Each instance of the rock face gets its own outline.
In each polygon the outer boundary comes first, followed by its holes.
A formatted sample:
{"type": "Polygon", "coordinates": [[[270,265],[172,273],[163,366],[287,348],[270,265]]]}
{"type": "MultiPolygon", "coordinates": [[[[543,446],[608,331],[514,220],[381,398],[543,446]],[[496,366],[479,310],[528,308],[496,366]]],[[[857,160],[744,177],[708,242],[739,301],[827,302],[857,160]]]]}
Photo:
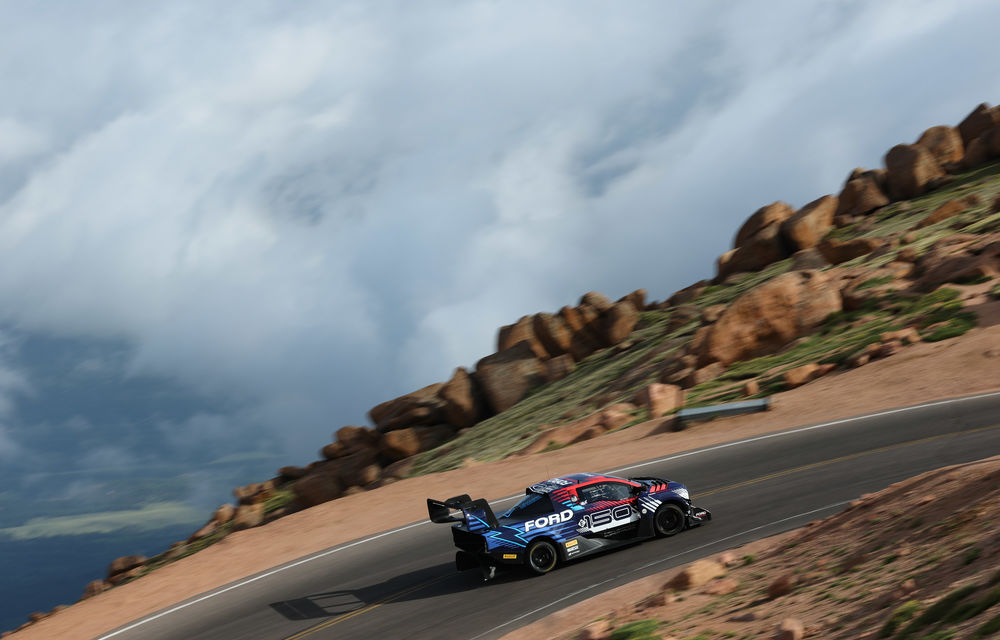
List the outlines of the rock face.
{"type": "Polygon", "coordinates": [[[575,363],[572,357],[568,354],[564,354],[553,358],[545,362],[545,377],[547,381],[553,381],[562,379],[569,375],[575,368],[575,363]]]}
{"type": "Polygon", "coordinates": [[[684,391],[679,386],[657,383],[652,383],[637,394],[636,399],[638,405],[647,408],[650,418],[658,418],[682,407],[684,402],[684,391]]]}
{"type": "Polygon", "coordinates": [[[838,206],[838,197],[827,195],[811,202],[781,223],[781,231],[785,239],[796,251],[815,247],[833,226],[833,218],[838,206]]]}
{"type": "Polygon", "coordinates": [[[717,261],[717,281],[723,281],[730,275],[734,273],[758,271],[768,265],[781,260],[789,256],[791,252],[782,235],[779,224],[775,224],[766,227],[750,238],[741,246],[723,254],[717,261]]]}
{"type": "Polygon", "coordinates": [[[556,356],[573,353],[573,333],[562,318],[557,315],[546,313],[538,313],[533,317],[532,324],[534,333],[540,341],[550,356],[556,356]]]}
{"type": "Polygon", "coordinates": [[[395,461],[412,456],[432,448],[448,439],[452,432],[447,426],[440,425],[429,427],[412,427],[387,433],[380,443],[380,452],[390,460],[395,461]]]}
{"type": "Polygon", "coordinates": [[[545,368],[526,342],[521,342],[510,348],[483,358],[477,363],[475,375],[492,410],[497,413],[507,410],[523,399],[529,389],[544,382],[545,368]]]}
{"type": "Polygon", "coordinates": [[[480,390],[472,377],[465,368],[460,367],[455,370],[450,380],[439,390],[438,397],[445,403],[444,412],[447,422],[457,428],[465,428],[473,425],[486,417],[486,410],[485,403],[480,390]]]}
{"type": "Polygon", "coordinates": [[[108,579],[116,575],[121,574],[141,566],[145,565],[148,560],[145,556],[139,555],[132,555],[117,558],[110,563],[107,570],[107,575],[108,579]]]}
{"type": "Polygon", "coordinates": [[[439,398],[438,394],[444,385],[440,383],[436,383],[400,397],[381,403],[369,411],[369,416],[378,430],[384,432],[411,426],[439,424],[445,420],[445,402],[439,398]]]}
{"type": "Polygon", "coordinates": [[[83,593],[80,599],[85,600],[95,596],[108,590],[111,585],[103,580],[94,580],[87,584],[83,593]]]}
{"type": "Polygon", "coordinates": [[[913,198],[927,191],[929,183],[936,178],[943,177],[945,173],[933,155],[924,147],[917,145],[909,145],[903,144],[892,147],[885,157],[885,162],[888,173],[887,177],[889,196],[894,200],[900,200],[913,198]]]}
{"type": "Polygon", "coordinates": [[[339,443],[344,454],[356,451],[360,449],[375,447],[381,434],[370,429],[359,426],[344,426],[337,430],[334,435],[334,439],[339,443]]]}
{"type": "Polygon", "coordinates": [[[726,310],[715,324],[710,326],[698,349],[699,362],[704,365],[716,362],[727,364],[775,351],[821,324],[829,314],[842,309],[842,301],[836,286],[822,272],[808,270],[785,273],[750,290],[735,300],[726,310]]]}
{"type": "Polygon", "coordinates": [[[993,109],[986,103],[982,103],[973,109],[958,126],[958,131],[962,141],[963,145],[968,145],[975,139],[988,129],[995,125],[1000,124],[1000,111],[993,109]]]}
{"type": "Polygon", "coordinates": [[[889,199],[872,176],[865,175],[848,181],[839,195],[838,204],[835,216],[848,216],[853,217],[866,215],[879,208],[889,204],[889,199]]]}
{"type": "Polygon", "coordinates": [[[981,278],[992,278],[1000,274],[1000,234],[992,234],[977,241],[968,244],[958,250],[937,244],[919,258],[917,264],[922,274],[915,284],[915,288],[920,291],[932,291],[941,285],[950,282],[975,280],[981,278]]]}
{"type": "Polygon", "coordinates": [[[257,504],[255,505],[242,505],[236,512],[232,521],[233,530],[236,531],[256,527],[263,523],[264,517],[264,504],[257,504]]]}
{"type": "Polygon", "coordinates": [[[668,300],[669,306],[674,307],[686,304],[690,302],[699,296],[710,283],[705,280],[701,280],[672,294],[668,300]]]}
{"type": "Polygon", "coordinates": [[[960,162],[964,154],[964,145],[958,129],[948,126],[934,126],[925,131],[918,140],[916,144],[927,149],[939,164],[943,166],[948,163],[960,162]]]}
{"type": "Polygon", "coordinates": [[[542,343],[537,337],[535,333],[533,320],[531,316],[524,316],[518,320],[515,324],[501,327],[498,334],[498,351],[504,351],[523,341],[527,341],[535,356],[541,359],[546,359],[549,355],[542,343]]]}

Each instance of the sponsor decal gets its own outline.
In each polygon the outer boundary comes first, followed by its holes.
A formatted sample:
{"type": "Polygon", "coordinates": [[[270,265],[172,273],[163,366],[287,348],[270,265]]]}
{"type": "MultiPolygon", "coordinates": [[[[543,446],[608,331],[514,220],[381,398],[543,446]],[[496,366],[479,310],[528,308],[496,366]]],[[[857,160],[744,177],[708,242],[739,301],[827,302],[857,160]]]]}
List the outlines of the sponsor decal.
{"type": "Polygon", "coordinates": [[[506,560],[511,559],[509,560],[517,559],[517,554],[507,553],[502,554],[502,558],[506,560]]]}
{"type": "Polygon", "coordinates": [[[525,534],[533,529],[538,529],[557,524],[563,523],[569,520],[573,517],[573,513],[571,509],[566,509],[557,514],[553,514],[528,521],[524,523],[524,528],[525,534]]]}
{"type": "Polygon", "coordinates": [[[578,522],[578,531],[597,531],[605,529],[612,525],[624,521],[631,521],[634,512],[631,507],[627,505],[620,505],[615,507],[596,512],[592,514],[584,515],[578,522]]]}
{"type": "Polygon", "coordinates": [[[578,545],[578,541],[575,539],[573,539],[566,542],[565,545],[567,549],[575,547],[578,545]]]}

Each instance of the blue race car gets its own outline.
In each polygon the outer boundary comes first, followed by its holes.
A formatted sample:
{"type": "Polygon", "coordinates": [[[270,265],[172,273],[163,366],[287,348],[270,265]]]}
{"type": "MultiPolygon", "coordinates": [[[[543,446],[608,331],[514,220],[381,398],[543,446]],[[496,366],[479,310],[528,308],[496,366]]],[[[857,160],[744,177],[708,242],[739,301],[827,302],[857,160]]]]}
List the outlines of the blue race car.
{"type": "Polygon", "coordinates": [[[509,565],[524,565],[537,574],[548,573],[559,563],[647,538],[672,535],[711,520],[710,512],[692,505],[687,488],[681,483],[650,477],[623,478],[591,473],[578,473],[555,478],[527,487],[523,500],[497,518],[485,499],[473,500],[465,494],[442,501],[427,499],[430,521],[437,523],[454,523],[452,534],[457,547],[456,564],[458,571],[480,568],[485,579],[493,578],[498,567],[509,565]]]}

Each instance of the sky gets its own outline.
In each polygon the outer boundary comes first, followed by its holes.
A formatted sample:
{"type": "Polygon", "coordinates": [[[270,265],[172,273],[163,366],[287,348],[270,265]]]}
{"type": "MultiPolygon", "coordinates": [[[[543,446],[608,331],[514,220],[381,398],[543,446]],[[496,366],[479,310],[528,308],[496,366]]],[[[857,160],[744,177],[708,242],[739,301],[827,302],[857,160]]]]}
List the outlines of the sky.
{"type": "Polygon", "coordinates": [[[86,3],[9,0],[0,6],[0,462],[23,478],[161,463],[192,472],[232,455],[259,461],[259,469],[307,463],[341,424],[361,424],[374,404],[436,381],[492,352],[498,327],[529,313],[555,310],[594,289],[616,298],[641,287],[657,299],[712,273],[715,257],[727,249],[739,224],[757,208],[778,199],[797,206],[838,189],[853,166],[879,166],[886,150],[936,124],[957,124],[978,102],[1000,100],[1000,59],[994,45],[1000,5],[994,2],[737,2],[455,1],[145,2],[106,0],[86,3]]]}

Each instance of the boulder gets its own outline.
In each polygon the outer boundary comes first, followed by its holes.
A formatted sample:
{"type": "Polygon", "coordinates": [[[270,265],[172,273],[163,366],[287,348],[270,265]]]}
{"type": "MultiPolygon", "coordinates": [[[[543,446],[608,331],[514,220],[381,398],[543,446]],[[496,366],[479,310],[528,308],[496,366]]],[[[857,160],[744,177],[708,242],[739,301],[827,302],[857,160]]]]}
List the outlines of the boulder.
{"type": "Polygon", "coordinates": [[[714,379],[725,373],[726,366],[719,362],[712,362],[704,366],[692,370],[686,378],[682,381],[682,386],[686,388],[691,388],[714,379]]]}
{"type": "Polygon", "coordinates": [[[1000,113],[996,109],[992,109],[988,104],[982,103],[973,109],[962,121],[957,128],[962,141],[963,145],[967,146],[974,140],[987,130],[1000,123],[1000,113]]]}
{"type": "Polygon", "coordinates": [[[727,305],[723,304],[718,304],[709,306],[702,310],[701,318],[702,324],[712,324],[718,320],[727,305]]]}
{"type": "Polygon", "coordinates": [[[961,163],[964,168],[970,169],[985,163],[990,159],[990,154],[987,142],[984,137],[979,137],[970,142],[967,147],[961,163]]]}
{"type": "Polygon", "coordinates": [[[274,480],[269,480],[261,483],[254,483],[242,487],[238,487],[233,490],[233,494],[236,499],[238,504],[255,504],[266,500],[273,496],[275,488],[274,480]]]}
{"type": "Polygon", "coordinates": [[[802,640],[805,634],[805,629],[803,623],[797,619],[793,618],[784,618],[776,627],[773,636],[773,640],[802,640]]]}
{"type": "Polygon", "coordinates": [[[792,257],[792,262],[790,270],[795,271],[810,269],[823,269],[831,265],[816,248],[811,248],[796,252],[792,257]]]}
{"type": "Polygon", "coordinates": [[[304,468],[296,466],[286,466],[278,469],[278,475],[286,480],[296,480],[304,476],[308,473],[308,470],[304,468]]]}
{"type": "Polygon", "coordinates": [[[404,459],[435,447],[447,440],[451,435],[451,429],[443,425],[428,427],[412,427],[387,433],[380,443],[380,452],[387,458],[393,461],[404,459]]]}
{"type": "MultiPolygon", "coordinates": [[[[328,464],[325,468],[325,472],[335,474],[341,486],[346,487],[358,484],[358,479],[366,467],[376,463],[380,453],[384,453],[385,449],[381,446],[386,438],[382,438],[379,444],[379,448],[371,448],[359,449],[328,464]]],[[[433,427],[409,427],[398,431],[407,432],[414,429],[429,429],[433,427]]]]}
{"type": "Polygon", "coordinates": [[[945,173],[938,162],[930,152],[922,146],[902,144],[893,147],[885,156],[885,162],[888,173],[888,196],[894,200],[903,200],[915,197],[928,190],[928,183],[935,178],[943,177],[945,173]]]}
{"type": "Polygon", "coordinates": [[[833,226],[833,218],[838,206],[838,197],[826,195],[809,203],[781,223],[781,232],[785,240],[796,251],[815,247],[833,226]]]}
{"type": "Polygon", "coordinates": [[[481,359],[476,366],[475,376],[486,397],[488,403],[494,412],[499,413],[512,407],[525,397],[529,389],[544,382],[545,371],[543,365],[526,342],[521,342],[508,349],[481,359]]]}
{"type": "Polygon", "coordinates": [[[413,426],[439,424],[445,421],[445,403],[438,395],[444,385],[443,383],[435,383],[410,393],[382,403],[373,408],[369,412],[369,416],[379,432],[383,432],[413,426]]]}
{"type": "Polygon", "coordinates": [[[618,303],[629,301],[639,312],[645,310],[647,306],[646,302],[647,292],[645,289],[638,289],[618,299],[618,303]]]}
{"type": "Polygon", "coordinates": [[[498,334],[498,351],[503,351],[523,341],[527,342],[536,356],[541,359],[549,358],[549,354],[542,343],[535,334],[533,318],[529,316],[523,316],[514,324],[501,327],[498,334]]]}
{"type": "Polygon", "coordinates": [[[213,513],[211,520],[220,525],[225,524],[231,520],[232,520],[237,510],[233,505],[227,504],[222,504],[213,513]]]}
{"type": "Polygon", "coordinates": [[[664,585],[664,589],[685,590],[701,587],[716,578],[723,577],[726,573],[725,567],[719,563],[711,560],[699,560],[690,564],[664,585]]]}
{"type": "Polygon", "coordinates": [[[886,241],[875,238],[864,237],[841,241],[828,236],[819,243],[817,248],[823,257],[831,264],[840,264],[871,253],[884,245],[886,241]]]}
{"type": "Polygon", "coordinates": [[[598,422],[601,428],[605,431],[612,431],[623,427],[634,419],[632,413],[636,408],[634,405],[623,403],[617,403],[606,408],[598,414],[598,422]]]}
{"type": "Polygon", "coordinates": [[[344,426],[337,430],[334,435],[335,441],[343,445],[346,454],[363,448],[371,448],[376,446],[380,437],[380,433],[374,430],[360,426],[344,426]]]}
{"type": "Polygon", "coordinates": [[[697,298],[710,283],[706,280],[702,280],[677,291],[668,298],[669,306],[674,307],[686,304],[697,298]]]}
{"type": "Polygon", "coordinates": [[[124,573],[136,568],[144,566],[148,561],[147,557],[140,555],[131,555],[117,558],[110,563],[107,570],[107,576],[109,581],[115,575],[124,573]]]}
{"type": "Polygon", "coordinates": [[[547,313],[537,313],[532,320],[533,331],[535,335],[541,342],[547,353],[553,357],[572,352],[573,340],[573,333],[560,316],[547,313]]]}
{"type": "Polygon", "coordinates": [[[746,220],[737,233],[733,247],[737,249],[749,243],[751,239],[765,229],[772,227],[777,228],[785,220],[794,214],[794,209],[786,203],[778,201],[760,208],[746,220]]]}
{"type": "Polygon", "coordinates": [[[914,344],[920,342],[921,339],[918,330],[914,327],[908,327],[900,330],[882,333],[879,337],[881,342],[897,341],[902,344],[914,344]]]}
{"type": "Polygon", "coordinates": [[[789,594],[797,583],[796,575],[792,574],[784,574],[773,580],[769,585],[767,591],[768,598],[774,599],[789,594]]]}
{"type": "Polygon", "coordinates": [[[576,640],[606,640],[611,630],[611,624],[610,620],[602,619],[584,626],[576,636],[576,640]]]}
{"type": "Polygon", "coordinates": [[[343,492],[341,484],[334,475],[326,473],[312,473],[296,482],[292,487],[298,506],[305,508],[314,506],[340,497],[343,492]]]}
{"type": "Polygon", "coordinates": [[[820,325],[830,313],[842,310],[842,300],[832,279],[819,271],[807,270],[782,274],[744,293],[730,305],[715,324],[708,327],[708,331],[698,350],[699,363],[706,365],[716,362],[727,364],[773,352],[820,325]]]}
{"type": "Polygon", "coordinates": [[[636,403],[640,406],[647,408],[650,419],[658,418],[682,407],[684,403],[684,391],[679,386],[657,383],[653,383],[636,393],[636,403]]]}
{"type": "Polygon", "coordinates": [[[186,539],[188,543],[196,541],[207,537],[215,533],[219,529],[219,524],[213,520],[211,520],[193,533],[186,539]]]}
{"type": "Polygon", "coordinates": [[[603,336],[605,344],[616,345],[620,343],[631,334],[639,319],[638,309],[629,301],[614,303],[602,313],[603,336]]]}
{"type": "Polygon", "coordinates": [[[783,373],[783,380],[787,388],[793,388],[804,385],[811,381],[824,375],[833,369],[834,365],[830,364],[825,364],[809,363],[789,370],[783,373]]]}
{"type": "Polygon", "coordinates": [[[711,595],[715,596],[732,594],[739,586],[739,584],[736,580],[729,578],[721,578],[709,582],[701,592],[706,595],[711,595]]]}
{"type": "Polygon", "coordinates": [[[931,213],[918,222],[912,229],[921,229],[939,222],[956,216],[964,212],[967,208],[967,203],[962,199],[950,199],[939,206],[931,213]]]}
{"type": "Polygon", "coordinates": [[[475,381],[465,368],[458,367],[448,382],[443,385],[438,394],[439,398],[445,403],[444,412],[447,423],[459,428],[465,428],[473,425],[488,416],[482,394],[475,381]]]}
{"type": "Polygon", "coordinates": [[[383,469],[382,474],[383,482],[388,478],[402,479],[408,477],[415,462],[415,458],[411,457],[394,462],[383,469]]]}
{"type": "MultiPolygon", "coordinates": [[[[341,442],[332,442],[322,447],[320,451],[320,456],[326,460],[333,460],[348,454],[347,448],[341,442]]],[[[281,475],[281,470],[279,470],[279,475],[281,475]]]]}
{"type": "Polygon", "coordinates": [[[1000,235],[994,234],[975,242],[966,245],[956,251],[944,243],[936,244],[919,258],[917,264],[922,274],[915,284],[917,291],[932,291],[944,283],[967,281],[983,278],[992,278],[1000,274],[1000,235]]]}
{"type": "Polygon", "coordinates": [[[550,382],[564,378],[574,371],[576,365],[571,355],[565,354],[550,359],[544,363],[545,369],[545,379],[550,382]]]}
{"type": "Polygon", "coordinates": [[[599,415],[593,415],[575,422],[542,431],[528,446],[518,451],[517,455],[528,455],[543,452],[548,449],[561,447],[591,439],[600,435],[604,430],[600,423],[599,415]]]}
{"type": "Polygon", "coordinates": [[[589,306],[595,309],[600,313],[605,311],[611,307],[613,303],[604,295],[598,292],[588,292],[582,296],[580,301],[579,306],[589,306]]]}
{"type": "Polygon", "coordinates": [[[721,282],[734,273],[757,271],[775,262],[782,260],[791,254],[789,247],[782,236],[780,226],[776,224],[764,228],[739,247],[720,256],[717,263],[717,272],[716,281],[721,282]]]}
{"type": "Polygon", "coordinates": [[[936,126],[928,129],[921,135],[916,144],[927,149],[939,164],[944,165],[961,161],[964,153],[964,144],[958,129],[948,126],[936,126]]]}
{"type": "Polygon", "coordinates": [[[760,393],[760,389],[759,382],[755,379],[751,379],[744,383],[742,390],[743,395],[746,397],[754,396],[760,393]]]}
{"type": "Polygon", "coordinates": [[[879,208],[889,204],[889,199],[873,178],[865,176],[848,181],[839,195],[835,217],[846,216],[854,217],[866,215],[879,208]]]}
{"type": "Polygon", "coordinates": [[[576,362],[582,360],[599,348],[600,344],[596,323],[599,315],[592,307],[581,307],[583,308],[565,306],[560,310],[559,315],[572,334],[570,353],[576,362]]]}
{"type": "Polygon", "coordinates": [[[240,506],[232,520],[232,528],[235,531],[256,527],[262,524],[264,519],[264,504],[257,504],[255,505],[244,505],[240,506]]]}
{"type": "Polygon", "coordinates": [[[111,588],[111,585],[107,582],[103,580],[95,580],[88,583],[85,588],[80,600],[86,600],[106,591],[111,588]]]}

